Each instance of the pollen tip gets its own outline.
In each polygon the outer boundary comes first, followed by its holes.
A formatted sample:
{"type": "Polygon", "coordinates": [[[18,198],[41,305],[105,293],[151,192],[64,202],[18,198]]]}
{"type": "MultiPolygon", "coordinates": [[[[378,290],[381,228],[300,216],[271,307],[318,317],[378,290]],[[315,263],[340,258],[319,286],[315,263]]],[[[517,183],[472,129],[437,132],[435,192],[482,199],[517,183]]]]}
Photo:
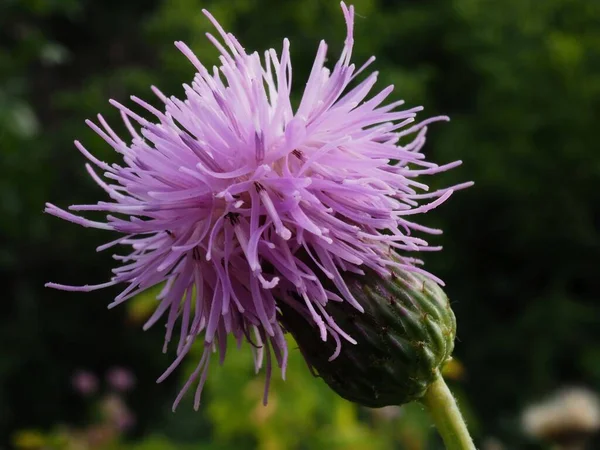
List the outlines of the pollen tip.
{"type": "Polygon", "coordinates": [[[286,228],[283,228],[279,230],[278,233],[283,239],[287,241],[288,240],[291,238],[292,234],[290,230],[286,228]]]}

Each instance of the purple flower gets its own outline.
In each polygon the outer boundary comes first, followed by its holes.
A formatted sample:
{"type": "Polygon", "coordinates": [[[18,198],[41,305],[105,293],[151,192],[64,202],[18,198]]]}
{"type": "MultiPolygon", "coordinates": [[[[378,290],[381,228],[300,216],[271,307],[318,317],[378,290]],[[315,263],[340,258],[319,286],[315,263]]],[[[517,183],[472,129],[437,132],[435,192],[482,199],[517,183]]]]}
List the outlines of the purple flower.
{"type": "Polygon", "coordinates": [[[166,316],[166,344],[172,340],[179,322],[177,357],[158,381],[164,380],[181,362],[195,341],[204,341],[204,354],[176,400],[174,408],[192,383],[197,382],[195,405],[197,409],[213,350],[224,360],[228,337],[252,344],[257,372],[266,360],[265,402],[273,365],[272,354],[284,377],[288,351],[278,316],[278,306],[282,301],[305,315],[323,340],[334,339],[338,355],[343,342],[356,343],[325,311],[327,301],[346,302],[363,311],[344,283],[344,272],[362,273],[365,267],[384,275],[398,269],[421,273],[420,261],[404,254],[411,251],[437,250],[412,232],[441,233],[408,220],[410,216],[429,211],[447,200],[453,191],[470,183],[429,193],[420,178],[459,166],[460,161],[441,166],[426,161],[422,152],[428,124],[448,119],[442,116],[414,122],[419,107],[399,111],[402,100],[382,105],[393,89],[392,85],[367,99],[378,77],[375,72],[354,83],[375,58],[371,58],[357,69],[352,62],[354,8],[341,3],[348,31],[341,55],[331,70],[324,67],[327,45],[321,42],[299,106],[294,112],[290,100],[292,76],[289,41],[284,39],[280,56],[273,50],[250,54],[204,10],[222,38],[206,35],[220,52],[220,67],[206,68],[183,42],[175,44],[198,70],[191,85],[184,85],[186,100],[166,96],[153,86],[152,90],[165,105],[161,111],[135,96],[131,100],[155,117],[147,119],[112,99],[110,103],[119,109],[132,138],[121,139],[99,114],[98,125],[90,121],[86,123],[123,157],[123,165],[110,165],[96,159],[77,140],[74,145],[92,162],[85,167],[113,201],[71,206],[70,211],[107,211],[106,222],[92,221],[48,203],[46,212],[81,225],[120,233],[124,236],[97,249],[101,251],[120,244],[133,250],[127,255],[114,255],[122,264],[109,282],[91,286],[71,286],[49,283],[50,287],[74,291],[89,291],[124,283],[129,284],[109,306],[114,307],[156,284],[164,283],[157,308],[144,329],[166,316]]]}
{"type": "Polygon", "coordinates": [[[129,370],[122,367],[113,367],[106,373],[106,378],[108,383],[113,389],[117,391],[124,392],[131,390],[134,386],[136,381],[133,373],[129,370]]]}
{"type": "Polygon", "coordinates": [[[84,396],[89,396],[93,394],[97,391],[98,387],[98,380],[96,376],[92,373],[88,371],[84,370],[77,370],[71,378],[71,383],[75,391],[84,396]]]}

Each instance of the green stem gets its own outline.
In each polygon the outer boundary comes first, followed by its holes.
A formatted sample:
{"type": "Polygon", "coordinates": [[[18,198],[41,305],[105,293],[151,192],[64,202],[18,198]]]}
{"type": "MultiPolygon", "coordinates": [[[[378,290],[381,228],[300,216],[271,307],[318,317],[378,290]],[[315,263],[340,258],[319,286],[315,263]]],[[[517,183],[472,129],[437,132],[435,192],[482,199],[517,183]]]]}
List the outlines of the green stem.
{"type": "Polygon", "coordinates": [[[438,372],[434,381],[430,386],[421,401],[428,410],[445,444],[447,450],[476,450],[468,431],[464,420],[453,396],[442,377],[438,372]]]}

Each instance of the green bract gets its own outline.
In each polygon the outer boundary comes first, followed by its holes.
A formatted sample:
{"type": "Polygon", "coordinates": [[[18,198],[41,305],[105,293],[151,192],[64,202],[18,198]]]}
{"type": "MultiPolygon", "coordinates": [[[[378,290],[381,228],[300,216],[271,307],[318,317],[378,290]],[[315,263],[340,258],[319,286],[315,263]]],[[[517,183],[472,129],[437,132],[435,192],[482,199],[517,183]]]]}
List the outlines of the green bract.
{"type": "Polygon", "coordinates": [[[456,321],[447,296],[437,284],[424,276],[405,272],[395,274],[386,279],[374,273],[346,280],[349,289],[365,311],[361,313],[345,302],[329,302],[326,308],[340,327],[357,341],[356,345],[345,342],[338,357],[330,361],[337,344],[331,339],[323,342],[311,324],[289,306],[282,306],[282,321],[286,328],[295,338],[308,364],[333,390],[346,399],[368,407],[378,407],[403,404],[422,397],[435,376],[437,371],[450,357],[453,349],[456,332],[456,321]]]}

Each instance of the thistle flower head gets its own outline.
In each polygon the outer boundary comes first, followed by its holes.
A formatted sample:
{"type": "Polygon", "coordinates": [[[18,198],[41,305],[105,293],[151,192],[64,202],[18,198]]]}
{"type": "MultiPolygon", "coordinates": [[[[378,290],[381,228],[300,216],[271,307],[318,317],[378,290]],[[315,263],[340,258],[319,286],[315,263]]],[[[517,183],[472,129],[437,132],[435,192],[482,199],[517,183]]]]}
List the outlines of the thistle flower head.
{"type": "Polygon", "coordinates": [[[220,66],[208,70],[185,44],[177,41],[176,46],[198,70],[191,84],[184,85],[185,99],[166,96],[153,86],[152,90],[165,105],[159,110],[139,98],[131,97],[142,114],[112,100],[132,136],[121,139],[101,116],[87,124],[124,158],[122,165],[108,165],[90,154],[80,142],[74,144],[88,158],[87,171],[110,197],[110,201],[69,207],[71,211],[106,211],[106,222],[92,221],[48,203],[46,212],[81,225],[120,233],[122,237],[97,249],[121,245],[132,250],[127,256],[114,255],[121,264],[110,281],[94,286],[69,286],[49,282],[50,287],[76,291],[89,291],[123,283],[127,285],[109,306],[116,306],[149,288],[164,282],[156,311],[145,325],[145,329],[166,317],[166,345],[178,334],[177,357],[159,381],[169,375],[189,351],[194,342],[203,342],[206,350],[175,404],[192,383],[197,382],[195,404],[197,408],[213,350],[224,360],[228,337],[253,344],[257,371],[266,359],[267,391],[274,358],[284,375],[288,350],[278,317],[282,303],[300,312],[313,323],[321,339],[337,343],[333,358],[340,352],[342,341],[355,342],[324,309],[328,302],[346,302],[359,311],[363,310],[346,285],[345,273],[364,274],[367,268],[385,277],[396,269],[420,273],[419,261],[406,255],[411,251],[436,250],[412,232],[440,233],[410,221],[409,216],[424,213],[444,202],[458,187],[430,192],[420,178],[456,167],[460,162],[439,166],[426,160],[422,152],[428,124],[448,118],[440,116],[416,122],[420,107],[401,109],[402,101],[384,103],[394,88],[390,86],[370,97],[378,73],[364,74],[374,57],[358,68],[352,63],[354,8],[341,3],[348,33],[340,56],[331,69],[325,67],[327,44],[321,41],[298,108],[291,105],[292,73],[289,41],[284,39],[281,52],[248,53],[232,34],[225,32],[215,19],[205,11],[220,36],[206,35],[220,53],[220,66]]]}

